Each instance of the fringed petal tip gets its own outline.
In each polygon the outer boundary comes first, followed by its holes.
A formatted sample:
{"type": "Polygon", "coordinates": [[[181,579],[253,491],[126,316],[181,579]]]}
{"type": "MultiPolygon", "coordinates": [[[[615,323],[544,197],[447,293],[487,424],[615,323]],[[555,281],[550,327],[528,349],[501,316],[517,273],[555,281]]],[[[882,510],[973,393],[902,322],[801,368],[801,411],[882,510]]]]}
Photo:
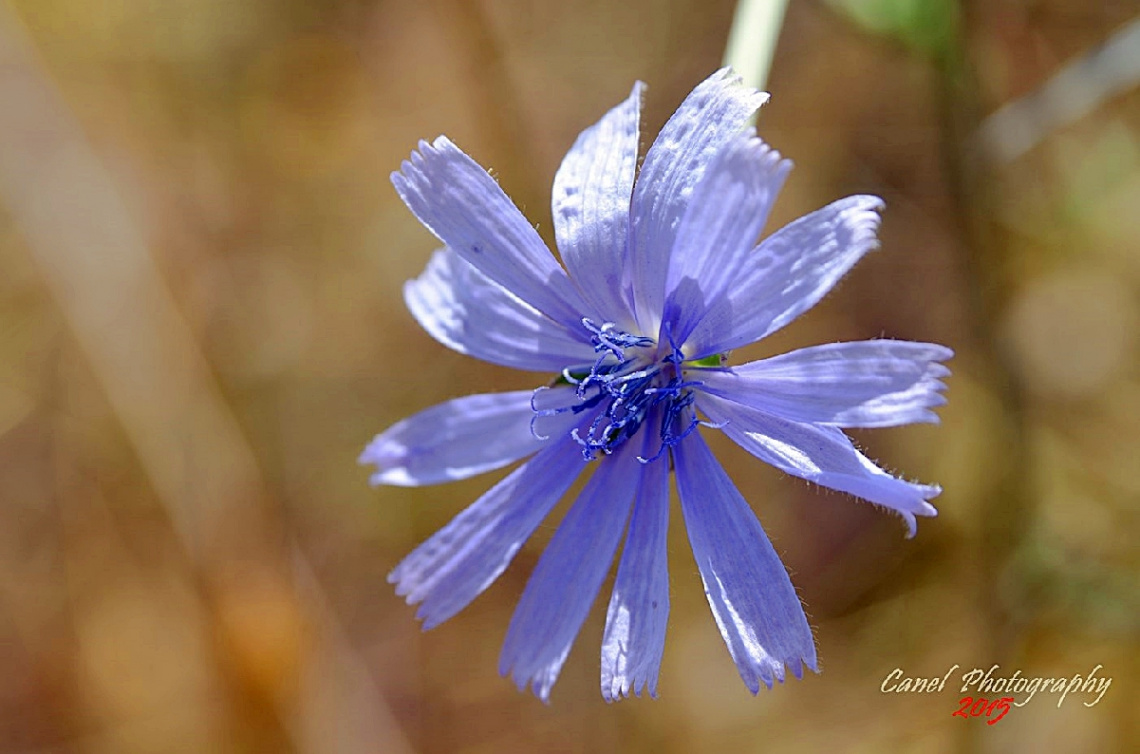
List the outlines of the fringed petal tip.
{"type": "MultiPolygon", "coordinates": [[[[930,358],[932,362],[945,362],[953,359],[956,355],[953,349],[940,344],[935,344],[931,343],[926,345],[932,350],[930,358]]],[[[944,376],[950,374],[947,368],[944,376]]]]}
{"type": "Polygon", "coordinates": [[[771,690],[777,681],[782,685],[788,678],[788,672],[797,680],[802,680],[804,676],[804,668],[810,669],[814,673],[820,673],[814,652],[810,657],[794,657],[788,658],[783,661],[772,661],[761,663],[756,667],[752,668],[753,672],[749,678],[742,676],[748,689],[754,696],[758,694],[763,681],[763,686],[771,690]]]}
{"type": "Polygon", "coordinates": [[[635,697],[640,698],[644,691],[650,699],[657,699],[657,679],[640,677],[632,679],[627,678],[623,680],[615,679],[608,684],[604,680],[601,686],[601,692],[604,699],[607,703],[611,703],[635,697]]]}
{"type": "Polygon", "coordinates": [[[424,601],[428,595],[422,590],[416,592],[417,579],[408,578],[408,572],[401,573],[402,567],[398,566],[385,577],[387,582],[395,586],[395,592],[398,597],[403,597],[406,605],[413,606],[418,606],[413,616],[421,625],[421,631],[425,632],[433,628],[445,621],[431,617],[428,606],[424,601]]]}
{"type": "Polygon", "coordinates": [[[431,156],[450,147],[454,148],[454,144],[445,135],[439,135],[434,140],[419,139],[416,146],[409,154],[408,158],[402,161],[400,170],[390,173],[390,180],[394,183],[407,180],[406,173],[411,169],[421,169],[424,163],[425,155],[431,156]]]}
{"type": "Polygon", "coordinates": [[[907,528],[905,539],[913,539],[917,532],[917,515],[933,518],[938,516],[938,510],[927,501],[941,494],[942,488],[937,485],[925,485],[913,484],[914,488],[919,491],[922,499],[913,512],[890,509],[899,514],[902,518],[907,528]]]}
{"type": "MultiPolygon", "coordinates": [[[[386,575],[386,581],[394,586],[396,595],[404,598],[406,604],[413,606],[420,604],[426,595],[414,591],[417,581],[412,577],[405,565],[400,564],[386,575]]],[[[422,617],[417,609],[416,618],[422,621],[422,617]]]]}
{"type": "MultiPolygon", "coordinates": [[[[391,182],[403,199],[409,188],[409,173],[421,169],[423,162],[422,152],[432,150],[432,146],[427,140],[421,139],[417,144],[416,149],[412,150],[407,158],[401,161],[399,170],[392,171],[389,176],[391,182]]],[[[441,135],[437,140],[445,138],[441,135]]]]}
{"type": "Polygon", "coordinates": [[[711,82],[722,83],[727,86],[735,86],[751,90],[752,96],[756,98],[755,107],[758,108],[765,104],[769,101],[771,96],[769,92],[762,91],[749,86],[745,83],[742,75],[735,71],[733,67],[729,65],[721,68],[709,77],[705,82],[711,82]]]}
{"type": "Polygon", "coordinates": [[[388,583],[394,585],[396,595],[403,598],[407,605],[416,607],[414,619],[420,623],[421,631],[426,632],[446,622],[456,611],[448,609],[441,609],[439,605],[441,600],[438,594],[433,598],[430,582],[425,582],[423,574],[410,571],[405,565],[400,564],[385,577],[388,583]]]}
{"type": "Polygon", "coordinates": [[[414,618],[421,623],[421,631],[426,632],[433,629],[446,621],[449,616],[441,618],[432,616],[427,609],[427,605],[422,605],[417,610],[414,618]]]}
{"type": "Polygon", "coordinates": [[[384,457],[387,444],[385,433],[377,433],[366,445],[358,457],[357,461],[359,465],[379,464],[384,457]]]}
{"type": "Polygon", "coordinates": [[[401,162],[401,171],[395,171],[390,175],[394,178],[410,166],[419,166],[423,159],[425,154],[442,151],[455,145],[446,136],[441,134],[430,141],[426,139],[422,139],[418,140],[416,148],[411,151],[408,158],[401,162]]]}
{"type": "MultiPolygon", "coordinates": [[[[520,666],[501,662],[499,672],[502,677],[509,678],[520,692],[530,692],[545,704],[550,704],[549,694],[557,678],[559,668],[551,666],[544,668],[535,676],[526,675],[520,666]]],[[[631,678],[627,676],[603,679],[600,690],[605,702],[611,703],[635,697],[640,698],[644,692],[650,699],[657,699],[657,690],[658,680],[656,676],[639,676],[631,678]]],[[[798,668],[793,671],[798,677],[802,677],[802,672],[798,668]]]]}
{"type": "MultiPolygon", "coordinates": [[[[951,370],[942,363],[954,358],[955,354],[952,349],[936,344],[928,344],[932,351],[924,376],[923,384],[929,388],[929,395],[926,402],[927,409],[935,409],[947,404],[948,400],[943,394],[948,387],[944,380],[951,376],[951,370]]],[[[925,411],[922,421],[934,424],[941,424],[941,419],[933,410],[925,411]]]]}
{"type": "Polygon", "coordinates": [[[878,232],[886,206],[885,201],[878,196],[858,194],[846,197],[830,205],[839,210],[838,215],[842,220],[842,229],[849,234],[843,241],[850,248],[860,249],[866,252],[874,251],[881,247],[878,232]]]}
{"type": "Polygon", "coordinates": [[[399,466],[404,455],[399,445],[393,443],[383,434],[378,434],[363,450],[357,460],[358,464],[364,466],[375,466],[375,470],[369,475],[369,484],[373,487],[378,487],[383,485],[404,486],[414,486],[416,482],[405,473],[401,473],[399,466]]]}
{"type": "Polygon", "coordinates": [[[544,704],[550,706],[550,693],[557,678],[558,672],[554,670],[553,677],[548,673],[541,673],[534,677],[528,676],[517,667],[500,663],[499,676],[509,679],[516,687],[520,693],[529,692],[544,704]]]}
{"type": "Polygon", "coordinates": [[[881,219],[880,215],[886,209],[886,203],[881,197],[869,194],[854,194],[838,201],[847,205],[848,210],[858,217],[864,218],[877,227],[881,219]]]}
{"type": "Polygon", "coordinates": [[[881,214],[885,208],[885,203],[877,197],[871,196],[860,197],[867,203],[851,210],[852,217],[850,226],[852,234],[850,241],[851,245],[865,249],[869,252],[878,250],[881,244],[877,234],[882,220],[881,214]]]}
{"type": "Polygon", "coordinates": [[[388,575],[387,581],[395,586],[395,591],[397,596],[404,598],[405,604],[416,607],[414,619],[420,623],[421,632],[427,632],[446,622],[449,618],[453,616],[456,610],[440,608],[441,597],[437,596],[433,598],[430,590],[420,587],[422,579],[397,574],[397,569],[388,575]]]}

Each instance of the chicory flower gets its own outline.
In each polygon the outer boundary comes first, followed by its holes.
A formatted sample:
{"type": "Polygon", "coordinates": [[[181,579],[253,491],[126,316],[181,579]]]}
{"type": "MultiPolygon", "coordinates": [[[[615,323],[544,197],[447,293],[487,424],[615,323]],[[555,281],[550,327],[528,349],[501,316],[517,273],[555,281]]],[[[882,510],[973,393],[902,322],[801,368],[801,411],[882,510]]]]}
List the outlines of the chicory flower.
{"type": "Polygon", "coordinates": [[[389,427],[369,444],[359,460],[376,466],[372,484],[423,485],[465,478],[532,456],[403,560],[388,576],[429,629],[454,616],[495,580],[580,474],[592,474],[541,557],[516,608],[501,655],[500,672],[546,700],[625,536],[602,639],[600,688],[607,701],[656,689],[669,607],[666,547],[670,471],[674,471],[685,525],[713,615],[742,678],[751,691],[817,666],[813,636],[789,576],[751,509],[705,443],[700,428],[721,431],[758,458],[794,476],[868,500],[899,513],[913,536],[917,516],[932,516],[939,487],[906,482],[880,469],[854,446],[842,429],[935,421],[951,350],[935,344],[880,340],[820,345],[733,367],[729,352],[768,336],[814,306],[875,243],[881,199],[852,195],[795,221],[756,244],[790,164],[757,137],[749,119],[768,96],[746,87],[726,68],[699,84],[668,121],[638,167],[640,82],[625,101],[580,135],[557,171],[553,188],[554,229],[562,265],[489,173],[445,137],[422,143],[391,180],[415,216],[446,245],[404,289],[408,309],[429,334],[454,350],[500,365],[555,375],[537,390],[468,396],[437,405],[389,427]]]}

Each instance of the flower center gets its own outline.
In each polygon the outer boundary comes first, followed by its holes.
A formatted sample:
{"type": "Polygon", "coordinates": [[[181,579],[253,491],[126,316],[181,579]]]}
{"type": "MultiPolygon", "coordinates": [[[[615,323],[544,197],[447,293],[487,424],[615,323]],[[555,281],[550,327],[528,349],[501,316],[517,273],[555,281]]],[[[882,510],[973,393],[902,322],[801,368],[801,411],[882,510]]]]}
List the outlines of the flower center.
{"type": "Polygon", "coordinates": [[[613,323],[598,325],[586,317],[582,323],[590,332],[597,359],[590,368],[565,369],[555,383],[576,385],[578,403],[569,407],[545,410],[535,409],[536,417],[569,411],[580,413],[590,409],[598,409],[595,417],[588,425],[572,430],[572,436],[582,446],[584,458],[591,460],[602,454],[609,454],[631,437],[652,417],[654,425],[659,426],[660,446],[651,458],[638,457],[643,463],[655,460],[693,431],[699,422],[692,411],[685,412],[694,402],[691,388],[701,383],[684,381],[682,369],[684,357],[680,348],[669,338],[669,350],[661,349],[655,339],[623,332],[613,323]]]}

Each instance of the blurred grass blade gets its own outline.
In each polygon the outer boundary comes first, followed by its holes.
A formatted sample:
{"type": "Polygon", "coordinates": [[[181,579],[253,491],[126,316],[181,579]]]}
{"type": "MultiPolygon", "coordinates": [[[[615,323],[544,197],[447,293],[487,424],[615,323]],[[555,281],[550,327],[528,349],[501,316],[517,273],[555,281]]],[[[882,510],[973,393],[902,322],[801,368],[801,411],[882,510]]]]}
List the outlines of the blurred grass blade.
{"type": "Polygon", "coordinates": [[[978,137],[981,145],[996,163],[1011,162],[1027,152],[1054,132],[1083,118],[1112,97],[1132,89],[1140,82],[1140,19],[1136,19],[1118,31],[1101,45],[1067,64],[1032,93],[1003,105],[983,121],[979,128],[978,137]]]}
{"type": "MultiPolygon", "coordinates": [[[[410,747],[364,664],[345,637],[314,578],[308,577],[304,557],[278,534],[279,524],[255,456],[210,369],[112,175],[88,141],[81,126],[43,65],[17,16],[0,0],[0,200],[20,233],[126,433],[203,586],[220,616],[218,629],[226,628],[226,605],[247,603],[242,587],[261,579],[288,604],[295,599],[307,625],[321,626],[303,662],[314,669],[305,680],[317,686],[319,698],[339,700],[322,708],[292,704],[286,683],[276,701],[281,725],[297,732],[297,750],[328,751],[328,742],[309,742],[311,731],[336,732],[339,750],[410,752],[410,747]]],[[[246,636],[256,636],[261,623],[251,619],[246,636]]]]}

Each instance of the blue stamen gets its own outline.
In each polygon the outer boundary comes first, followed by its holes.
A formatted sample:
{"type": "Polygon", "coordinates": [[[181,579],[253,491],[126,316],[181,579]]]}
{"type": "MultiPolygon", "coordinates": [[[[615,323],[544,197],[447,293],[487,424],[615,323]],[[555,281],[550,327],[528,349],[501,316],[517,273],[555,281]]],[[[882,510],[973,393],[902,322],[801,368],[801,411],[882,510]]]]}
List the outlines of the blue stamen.
{"type": "Polygon", "coordinates": [[[558,408],[540,409],[536,406],[536,400],[539,392],[552,389],[546,386],[542,386],[533,391],[530,403],[533,414],[530,423],[530,429],[532,436],[539,440],[546,440],[550,437],[539,434],[535,427],[536,422],[540,418],[558,415],[568,412],[577,414],[598,405],[604,396],[603,392],[599,393],[579,403],[558,408]]]}
{"type": "Polygon", "coordinates": [[[573,373],[573,367],[567,367],[562,370],[561,375],[566,382],[570,384],[578,385],[583,381],[573,373]]]}
{"type": "Polygon", "coordinates": [[[683,353],[666,327],[665,334],[671,347],[668,353],[654,356],[655,339],[623,332],[612,321],[599,325],[585,317],[582,322],[589,333],[597,359],[586,373],[584,367],[563,369],[560,377],[567,385],[575,385],[579,401],[576,405],[555,409],[538,409],[533,397],[532,433],[541,439],[533,424],[540,416],[551,416],[571,411],[576,414],[591,408],[602,408],[589,424],[572,430],[571,435],[582,448],[585,460],[593,460],[600,454],[610,454],[622,443],[634,436],[653,411],[661,410],[660,447],[652,459],[639,458],[643,463],[655,460],[690,434],[700,422],[691,410],[694,400],[692,389],[701,383],[682,379],[683,353]],[[676,433],[675,428],[687,413],[691,418],[684,430],[676,433]]]}

